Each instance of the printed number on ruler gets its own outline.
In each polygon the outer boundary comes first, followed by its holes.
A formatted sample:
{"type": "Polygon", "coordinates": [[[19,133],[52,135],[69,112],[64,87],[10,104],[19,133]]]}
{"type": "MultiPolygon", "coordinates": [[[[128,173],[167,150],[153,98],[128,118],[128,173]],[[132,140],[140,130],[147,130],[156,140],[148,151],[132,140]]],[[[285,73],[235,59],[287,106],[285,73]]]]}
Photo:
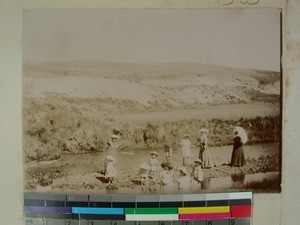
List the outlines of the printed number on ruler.
{"type": "Polygon", "coordinates": [[[89,221],[83,220],[66,220],[65,225],[75,225],[82,224],[89,225],[91,224],[87,222],[89,221]]]}
{"type": "Polygon", "coordinates": [[[230,219],[230,225],[235,225],[235,220],[234,219],[230,219]]]}

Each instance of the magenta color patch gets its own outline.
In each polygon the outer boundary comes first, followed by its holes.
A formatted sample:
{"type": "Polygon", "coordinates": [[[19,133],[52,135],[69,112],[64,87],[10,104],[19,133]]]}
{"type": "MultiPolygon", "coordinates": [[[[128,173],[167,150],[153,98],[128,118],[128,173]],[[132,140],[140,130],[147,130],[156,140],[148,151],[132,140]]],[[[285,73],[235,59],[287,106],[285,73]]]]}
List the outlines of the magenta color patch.
{"type": "Polygon", "coordinates": [[[180,220],[204,220],[223,219],[227,219],[231,218],[231,213],[202,213],[200,214],[180,214],[179,217],[180,220]]]}

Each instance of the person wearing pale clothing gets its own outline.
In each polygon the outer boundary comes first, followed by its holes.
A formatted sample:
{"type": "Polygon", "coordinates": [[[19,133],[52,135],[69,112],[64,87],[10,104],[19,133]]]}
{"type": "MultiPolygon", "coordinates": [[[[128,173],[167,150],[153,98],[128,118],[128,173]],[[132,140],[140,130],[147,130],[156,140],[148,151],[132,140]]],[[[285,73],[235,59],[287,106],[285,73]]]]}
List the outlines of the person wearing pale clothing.
{"type": "Polygon", "coordinates": [[[156,151],[152,151],[154,152],[151,152],[151,156],[149,160],[150,169],[149,170],[149,189],[154,192],[156,191],[156,188],[158,176],[158,167],[159,165],[158,160],[158,156],[159,156],[157,152],[156,151]]]}
{"type": "Polygon", "coordinates": [[[207,169],[211,168],[211,163],[210,152],[208,146],[208,138],[207,136],[209,132],[206,128],[202,128],[199,130],[201,137],[200,135],[199,144],[199,158],[202,162],[202,168],[207,169]]]}
{"type": "Polygon", "coordinates": [[[106,153],[104,161],[104,171],[106,176],[107,172],[107,171],[109,167],[109,171],[114,171],[113,173],[109,172],[110,174],[114,174],[114,179],[117,175],[117,171],[116,168],[118,155],[117,157],[118,144],[117,141],[118,137],[117,135],[113,135],[112,134],[111,139],[107,144],[108,144],[107,146],[106,153]]]}
{"type": "Polygon", "coordinates": [[[160,189],[163,194],[167,194],[172,192],[173,190],[174,179],[173,166],[169,163],[167,162],[163,162],[161,165],[161,166],[163,169],[163,170],[160,174],[160,189]]]}
{"type": "Polygon", "coordinates": [[[190,166],[191,149],[192,146],[190,141],[189,139],[189,135],[187,134],[186,133],[183,137],[183,138],[180,144],[181,144],[182,148],[183,162],[183,166],[190,166]]]}
{"type": "Polygon", "coordinates": [[[119,137],[119,136],[114,134],[111,136],[111,140],[107,143],[106,155],[110,155],[114,156],[117,161],[118,155],[117,157],[118,151],[118,143],[117,141],[119,137]]]}
{"type": "Polygon", "coordinates": [[[108,179],[109,183],[113,183],[114,178],[118,175],[117,174],[115,166],[115,157],[111,155],[107,155],[109,156],[106,156],[105,161],[105,175],[108,179]]]}
{"type": "Polygon", "coordinates": [[[157,157],[158,159],[158,153],[156,151],[152,151],[154,152],[151,152],[150,156],[151,154],[151,156],[149,160],[150,169],[150,173],[156,174],[155,175],[156,177],[158,170],[158,165],[159,165],[158,161],[157,157]]]}

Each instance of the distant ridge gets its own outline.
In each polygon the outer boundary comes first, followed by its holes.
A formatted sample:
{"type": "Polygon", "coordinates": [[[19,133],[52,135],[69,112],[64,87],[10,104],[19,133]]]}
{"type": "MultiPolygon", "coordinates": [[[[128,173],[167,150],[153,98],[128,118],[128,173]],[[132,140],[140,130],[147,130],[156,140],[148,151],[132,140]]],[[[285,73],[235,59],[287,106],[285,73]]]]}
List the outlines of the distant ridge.
{"type": "MultiPolygon", "coordinates": [[[[44,72],[48,69],[48,73],[51,75],[65,75],[66,71],[70,75],[74,74],[79,75],[78,72],[85,72],[85,74],[94,75],[102,75],[106,73],[117,76],[117,75],[121,76],[125,74],[134,74],[139,75],[139,73],[143,73],[140,75],[156,75],[156,73],[169,74],[178,74],[184,73],[190,75],[199,73],[210,72],[220,73],[227,72],[231,72],[235,71],[247,75],[260,75],[272,77],[279,79],[279,72],[271,71],[258,70],[248,69],[234,68],[222,66],[214,65],[191,63],[172,62],[168,63],[123,63],[119,62],[99,61],[67,61],[63,62],[24,62],[23,68],[26,75],[30,70],[31,76],[36,72],[44,72]]],[[[35,74],[39,76],[43,74],[35,74]]]]}
{"type": "Polygon", "coordinates": [[[50,93],[64,95],[72,97],[101,98],[109,98],[123,100],[130,100],[145,105],[153,103],[177,106],[188,104],[212,104],[235,103],[244,103],[256,101],[274,101],[272,96],[280,94],[280,73],[271,71],[263,71],[259,70],[231,68],[219,66],[190,63],[156,63],[142,64],[122,63],[95,61],[71,61],[69,62],[28,62],[23,65],[23,92],[25,97],[39,97],[44,96],[50,93]]]}

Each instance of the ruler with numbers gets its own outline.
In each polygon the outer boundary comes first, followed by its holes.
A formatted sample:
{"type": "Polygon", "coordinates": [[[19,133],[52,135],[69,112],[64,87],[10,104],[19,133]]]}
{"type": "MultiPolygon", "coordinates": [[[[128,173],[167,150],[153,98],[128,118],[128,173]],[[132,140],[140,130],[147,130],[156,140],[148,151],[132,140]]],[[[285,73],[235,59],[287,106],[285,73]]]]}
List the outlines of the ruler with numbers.
{"type": "Polygon", "coordinates": [[[252,192],[237,192],[235,193],[188,194],[186,195],[85,195],[59,195],[37,194],[24,194],[24,217],[26,225],[127,225],[226,225],[251,225],[252,207],[252,192]]]}

